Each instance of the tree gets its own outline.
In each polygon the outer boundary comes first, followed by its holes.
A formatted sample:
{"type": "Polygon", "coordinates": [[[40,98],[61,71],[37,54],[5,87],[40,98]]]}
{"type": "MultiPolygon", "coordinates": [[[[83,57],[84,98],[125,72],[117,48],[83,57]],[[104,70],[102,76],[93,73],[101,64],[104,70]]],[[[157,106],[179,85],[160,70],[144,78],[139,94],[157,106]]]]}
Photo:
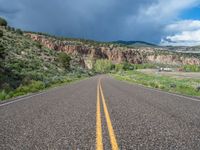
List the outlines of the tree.
{"type": "Polygon", "coordinates": [[[0,26],[7,26],[7,21],[3,18],[0,17],[0,26]]]}
{"type": "Polygon", "coordinates": [[[70,69],[70,65],[71,57],[65,53],[64,52],[60,52],[62,53],[59,53],[58,58],[60,63],[62,64],[65,69],[70,69]]]}
{"type": "Polygon", "coordinates": [[[112,62],[106,59],[99,59],[98,61],[97,59],[94,65],[94,69],[96,72],[103,73],[109,73],[107,72],[111,71],[112,67],[113,67],[112,62]]]}

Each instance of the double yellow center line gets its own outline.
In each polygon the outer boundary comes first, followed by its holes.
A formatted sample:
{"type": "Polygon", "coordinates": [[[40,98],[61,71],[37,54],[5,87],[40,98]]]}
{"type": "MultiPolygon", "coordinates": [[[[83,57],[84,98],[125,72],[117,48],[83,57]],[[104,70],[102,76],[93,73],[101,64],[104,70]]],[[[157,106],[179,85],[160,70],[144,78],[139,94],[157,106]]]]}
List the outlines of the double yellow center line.
{"type": "Polygon", "coordinates": [[[103,146],[102,133],[101,114],[101,106],[100,95],[101,95],[103,107],[106,120],[109,134],[111,146],[112,148],[112,150],[117,150],[119,149],[118,146],[115,134],[114,133],[113,126],[112,128],[112,123],[110,117],[105,100],[105,99],[102,88],[101,84],[101,80],[98,81],[97,90],[97,103],[96,120],[96,150],[103,150],[103,146]]]}

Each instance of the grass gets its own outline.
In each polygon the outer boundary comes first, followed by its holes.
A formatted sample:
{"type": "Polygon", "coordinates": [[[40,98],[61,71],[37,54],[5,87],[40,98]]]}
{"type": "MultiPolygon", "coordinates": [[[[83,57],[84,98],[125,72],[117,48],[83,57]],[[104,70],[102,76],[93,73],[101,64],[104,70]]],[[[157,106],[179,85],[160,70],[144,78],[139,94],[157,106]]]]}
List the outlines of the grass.
{"type": "Polygon", "coordinates": [[[111,74],[113,77],[119,80],[126,81],[133,83],[140,84],[148,87],[155,88],[170,92],[182,94],[192,96],[200,96],[200,91],[197,90],[197,88],[200,84],[200,79],[180,79],[172,77],[156,75],[145,74],[137,71],[123,71],[125,72],[120,72],[111,74]]]}
{"type": "Polygon", "coordinates": [[[27,85],[22,85],[18,87],[18,88],[14,90],[6,91],[5,89],[1,90],[0,91],[0,100],[4,100],[14,98],[19,96],[26,95],[32,93],[40,92],[41,91],[48,90],[48,89],[64,85],[78,81],[79,81],[88,77],[88,76],[81,75],[76,77],[77,76],[71,77],[73,76],[69,77],[69,76],[64,78],[63,80],[57,81],[54,83],[47,85],[43,82],[39,81],[32,81],[27,85]]]}

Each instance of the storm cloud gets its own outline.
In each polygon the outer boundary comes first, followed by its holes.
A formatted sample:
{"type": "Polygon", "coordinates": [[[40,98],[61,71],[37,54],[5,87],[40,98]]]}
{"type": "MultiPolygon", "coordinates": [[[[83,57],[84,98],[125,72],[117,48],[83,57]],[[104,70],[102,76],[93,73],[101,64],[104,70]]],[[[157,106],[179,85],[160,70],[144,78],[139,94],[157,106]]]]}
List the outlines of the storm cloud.
{"type": "Polygon", "coordinates": [[[150,42],[159,43],[162,38],[168,34],[165,29],[170,24],[180,19],[179,16],[181,12],[187,9],[198,5],[198,0],[180,0],[169,0],[119,0],[97,0],[99,1],[91,0],[47,0],[0,0],[0,15],[6,18],[11,26],[14,26],[25,30],[45,32],[62,36],[92,39],[101,41],[124,40],[141,40],[150,42]]]}

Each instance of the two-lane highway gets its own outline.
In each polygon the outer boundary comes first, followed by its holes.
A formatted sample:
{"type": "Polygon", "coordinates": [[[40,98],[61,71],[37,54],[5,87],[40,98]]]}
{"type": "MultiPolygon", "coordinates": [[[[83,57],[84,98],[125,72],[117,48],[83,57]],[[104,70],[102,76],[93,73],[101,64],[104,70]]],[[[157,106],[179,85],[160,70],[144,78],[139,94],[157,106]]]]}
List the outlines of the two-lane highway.
{"type": "Polygon", "coordinates": [[[179,149],[183,150],[200,149],[200,100],[198,99],[180,96],[143,87],[138,85],[129,84],[115,80],[107,76],[102,75],[65,86],[50,90],[44,93],[15,100],[11,102],[0,104],[0,149],[4,150],[11,149],[43,149],[77,149],[81,150],[110,149],[150,149],[154,150],[159,149],[179,149]]]}

